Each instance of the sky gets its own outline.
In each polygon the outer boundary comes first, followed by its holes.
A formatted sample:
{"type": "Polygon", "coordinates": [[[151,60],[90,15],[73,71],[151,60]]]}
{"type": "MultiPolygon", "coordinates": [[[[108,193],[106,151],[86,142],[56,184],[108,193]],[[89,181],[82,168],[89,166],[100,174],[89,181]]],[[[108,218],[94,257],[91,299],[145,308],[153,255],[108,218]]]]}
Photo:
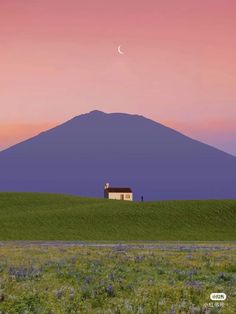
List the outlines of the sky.
{"type": "Polygon", "coordinates": [[[140,114],[176,129],[191,137],[212,145],[236,155],[236,0],[78,0],[0,0],[0,150],[76,116],[96,109],[108,112],[122,112],[140,114]],[[119,44],[124,54],[119,54],[117,50],[119,44]]]}

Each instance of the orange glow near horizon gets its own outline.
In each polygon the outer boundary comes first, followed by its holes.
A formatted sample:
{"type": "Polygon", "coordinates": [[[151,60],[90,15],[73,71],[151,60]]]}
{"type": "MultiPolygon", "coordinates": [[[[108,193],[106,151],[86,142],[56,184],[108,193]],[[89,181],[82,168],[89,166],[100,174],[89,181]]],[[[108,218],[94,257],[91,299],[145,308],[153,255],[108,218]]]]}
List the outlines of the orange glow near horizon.
{"type": "Polygon", "coordinates": [[[57,123],[48,123],[26,124],[19,124],[21,123],[7,124],[6,123],[0,125],[0,150],[2,150],[20,142],[37,135],[41,132],[42,132],[51,128],[57,125],[57,123]]]}

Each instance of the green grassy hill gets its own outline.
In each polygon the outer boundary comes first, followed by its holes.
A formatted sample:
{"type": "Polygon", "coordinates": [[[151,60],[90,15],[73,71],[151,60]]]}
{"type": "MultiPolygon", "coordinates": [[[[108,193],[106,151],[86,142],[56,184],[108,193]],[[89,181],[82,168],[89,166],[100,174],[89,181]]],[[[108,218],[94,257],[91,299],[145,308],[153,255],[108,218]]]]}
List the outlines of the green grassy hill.
{"type": "Polygon", "coordinates": [[[145,202],[141,203],[76,197],[75,196],[33,193],[0,193],[0,240],[74,240],[103,241],[164,240],[226,240],[236,240],[236,200],[208,201],[175,201],[145,202]]]}

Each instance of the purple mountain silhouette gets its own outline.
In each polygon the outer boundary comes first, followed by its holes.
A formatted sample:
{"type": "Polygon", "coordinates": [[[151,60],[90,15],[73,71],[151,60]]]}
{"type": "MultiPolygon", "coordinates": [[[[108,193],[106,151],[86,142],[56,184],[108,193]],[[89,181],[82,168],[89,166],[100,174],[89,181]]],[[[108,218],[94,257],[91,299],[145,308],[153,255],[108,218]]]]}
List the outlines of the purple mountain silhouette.
{"type": "Polygon", "coordinates": [[[98,111],[93,111],[89,113],[78,116],[67,122],[30,139],[16,145],[0,153],[0,191],[26,191],[49,192],[77,194],[82,196],[103,197],[103,187],[105,182],[109,182],[114,186],[129,186],[133,189],[135,198],[139,200],[142,194],[145,200],[174,199],[213,199],[236,198],[236,157],[230,155],[210,146],[194,140],[158,123],[138,115],[133,115],[118,113],[108,114],[98,111]]]}

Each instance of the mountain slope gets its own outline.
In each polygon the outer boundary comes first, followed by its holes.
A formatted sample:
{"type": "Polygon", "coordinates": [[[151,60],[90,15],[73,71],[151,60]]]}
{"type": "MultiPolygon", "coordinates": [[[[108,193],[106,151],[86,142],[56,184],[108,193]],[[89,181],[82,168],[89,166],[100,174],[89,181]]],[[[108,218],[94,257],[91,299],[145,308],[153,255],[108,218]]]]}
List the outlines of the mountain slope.
{"type": "Polygon", "coordinates": [[[67,122],[26,141],[16,145],[0,153],[0,191],[28,191],[70,193],[84,196],[103,197],[103,184],[109,181],[111,185],[122,186],[129,186],[133,188],[137,200],[143,194],[144,200],[173,199],[213,199],[236,198],[236,158],[212,147],[189,138],[174,130],[141,116],[117,113],[113,114],[108,114],[98,111],[93,112],[76,117],[67,122]]]}

